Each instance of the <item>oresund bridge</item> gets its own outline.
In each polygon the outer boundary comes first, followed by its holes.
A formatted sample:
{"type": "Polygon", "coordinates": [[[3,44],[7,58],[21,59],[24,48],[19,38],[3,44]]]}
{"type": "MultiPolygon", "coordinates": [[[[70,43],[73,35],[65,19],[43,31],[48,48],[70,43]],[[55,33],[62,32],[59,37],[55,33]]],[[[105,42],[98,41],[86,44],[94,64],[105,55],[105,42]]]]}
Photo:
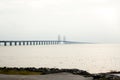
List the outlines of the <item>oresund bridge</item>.
{"type": "Polygon", "coordinates": [[[0,41],[0,45],[3,46],[20,46],[25,45],[23,46],[28,45],[52,45],[65,44],[78,44],[79,42],[70,41],[66,41],[66,40],[65,36],[62,41],[58,35],[58,40],[4,40],[0,41]]]}

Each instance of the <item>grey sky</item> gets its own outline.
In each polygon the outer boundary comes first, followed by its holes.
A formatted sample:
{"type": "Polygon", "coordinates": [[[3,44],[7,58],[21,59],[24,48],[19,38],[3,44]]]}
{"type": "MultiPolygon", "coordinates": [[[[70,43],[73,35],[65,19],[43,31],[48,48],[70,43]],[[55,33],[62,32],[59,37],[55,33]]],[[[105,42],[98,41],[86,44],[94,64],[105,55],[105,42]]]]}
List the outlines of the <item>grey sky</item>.
{"type": "Polygon", "coordinates": [[[23,39],[21,40],[34,39],[56,39],[58,34],[65,35],[67,35],[66,36],[68,40],[72,40],[90,42],[120,42],[120,0],[0,0],[0,40],[12,40],[16,39],[18,40],[23,39]]]}

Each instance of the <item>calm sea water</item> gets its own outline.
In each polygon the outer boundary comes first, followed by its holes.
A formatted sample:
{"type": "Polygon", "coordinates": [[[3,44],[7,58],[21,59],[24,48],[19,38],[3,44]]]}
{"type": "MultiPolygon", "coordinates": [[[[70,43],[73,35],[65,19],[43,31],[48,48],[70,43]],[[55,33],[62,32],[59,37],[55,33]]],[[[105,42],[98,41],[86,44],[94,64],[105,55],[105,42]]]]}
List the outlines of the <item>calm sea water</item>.
{"type": "Polygon", "coordinates": [[[1,67],[5,66],[10,67],[40,67],[65,68],[76,68],[84,70],[86,70],[92,73],[105,72],[113,70],[120,70],[120,44],[71,44],[67,45],[51,45],[27,46],[0,46],[0,65],[1,67]]]}

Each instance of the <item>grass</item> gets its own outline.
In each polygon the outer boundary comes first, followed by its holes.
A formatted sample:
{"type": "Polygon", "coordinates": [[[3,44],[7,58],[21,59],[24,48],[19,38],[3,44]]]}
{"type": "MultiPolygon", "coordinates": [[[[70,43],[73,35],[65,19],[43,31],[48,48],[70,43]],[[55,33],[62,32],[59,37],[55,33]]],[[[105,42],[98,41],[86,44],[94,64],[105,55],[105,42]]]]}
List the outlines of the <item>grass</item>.
{"type": "Polygon", "coordinates": [[[19,70],[21,71],[15,70],[0,70],[0,74],[4,74],[13,75],[41,75],[43,73],[30,71],[24,70],[19,70]]]}

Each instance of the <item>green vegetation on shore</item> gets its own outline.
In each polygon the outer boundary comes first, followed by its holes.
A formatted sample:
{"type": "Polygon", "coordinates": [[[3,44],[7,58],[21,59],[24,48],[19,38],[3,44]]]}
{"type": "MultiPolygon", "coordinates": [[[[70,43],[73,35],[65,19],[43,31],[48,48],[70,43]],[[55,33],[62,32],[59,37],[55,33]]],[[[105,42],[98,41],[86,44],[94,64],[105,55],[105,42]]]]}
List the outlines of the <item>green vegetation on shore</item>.
{"type": "Polygon", "coordinates": [[[0,68],[0,74],[15,75],[40,75],[43,74],[39,72],[26,70],[21,68],[22,69],[16,68],[10,68],[2,67],[4,68],[0,68]]]}
{"type": "Polygon", "coordinates": [[[20,75],[18,74],[23,75],[39,75],[50,74],[55,73],[66,72],[79,75],[87,76],[91,76],[91,74],[86,71],[77,69],[65,69],[51,68],[42,68],[28,67],[25,68],[21,67],[22,68],[15,67],[0,67],[0,74],[9,74],[20,75]]]}
{"type": "Polygon", "coordinates": [[[0,70],[0,74],[4,74],[13,75],[40,75],[42,73],[38,72],[35,72],[23,70],[22,71],[14,70],[0,70]]]}

